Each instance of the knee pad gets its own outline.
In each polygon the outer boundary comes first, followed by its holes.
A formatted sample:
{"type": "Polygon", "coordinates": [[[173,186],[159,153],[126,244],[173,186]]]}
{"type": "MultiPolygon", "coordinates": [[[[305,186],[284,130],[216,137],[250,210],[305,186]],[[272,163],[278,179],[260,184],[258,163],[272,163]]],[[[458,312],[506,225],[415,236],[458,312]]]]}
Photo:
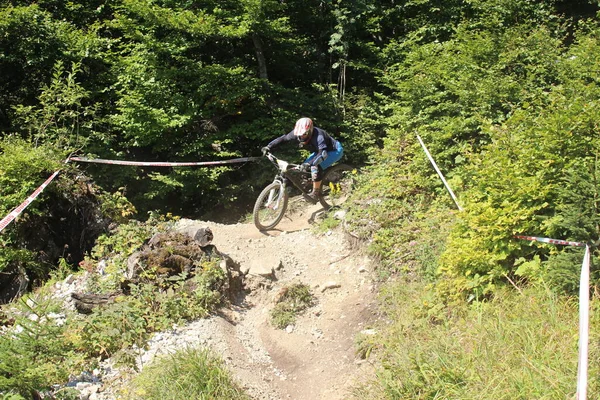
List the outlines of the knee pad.
{"type": "Polygon", "coordinates": [[[320,166],[311,166],[311,179],[314,181],[318,181],[322,180],[322,170],[320,166]]]}

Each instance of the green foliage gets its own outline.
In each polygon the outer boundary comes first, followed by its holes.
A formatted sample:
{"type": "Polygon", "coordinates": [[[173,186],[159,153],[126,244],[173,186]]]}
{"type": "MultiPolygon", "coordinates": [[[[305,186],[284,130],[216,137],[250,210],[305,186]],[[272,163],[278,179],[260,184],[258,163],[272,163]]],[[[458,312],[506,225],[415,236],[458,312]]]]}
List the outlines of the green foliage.
{"type": "Polygon", "coordinates": [[[453,218],[449,199],[445,196],[436,197],[435,189],[432,183],[434,179],[414,165],[411,147],[408,142],[389,142],[377,156],[377,163],[371,167],[363,168],[358,177],[358,187],[353,196],[353,203],[359,205],[352,208],[347,216],[348,226],[355,236],[369,242],[368,249],[371,255],[378,259],[382,268],[377,269],[383,278],[393,272],[415,273],[434,279],[437,266],[437,258],[443,249],[453,218]]]}
{"type": "Polygon", "coordinates": [[[25,397],[22,396],[14,393],[7,393],[2,395],[2,400],[26,400],[25,397]]]}
{"type": "Polygon", "coordinates": [[[18,249],[11,247],[12,243],[9,241],[0,239],[0,241],[3,245],[0,249],[0,271],[5,271],[9,270],[9,266],[17,266],[17,270],[21,272],[32,271],[38,271],[41,269],[39,265],[36,261],[35,256],[32,252],[26,249],[18,249]]]}
{"type": "MultiPolygon", "coordinates": [[[[426,399],[433,398],[476,399],[567,398],[574,395],[577,375],[577,323],[578,308],[576,302],[559,298],[543,287],[534,287],[521,291],[500,290],[497,296],[488,302],[479,302],[470,306],[438,307],[440,300],[420,283],[402,282],[384,287],[382,301],[390,319],[394,321],[388,329],[382,327],[378,334],[378,356],[381,361],[376,380],[369,386],[357,389],[359,397],[375,399],[394,398],[426,399]]],[[[593,343],[590,352],[590,377],[600,368],[593,355],[600,349],[593,343]]],[[[593,379],[588,382],[588,395],[595,398],[599,390],[598,383],[593,379]]],[[[591,332],[600,322],[592,311],[591,332]]],[[[599,299],[593,298],[593,310],[597,308],[599,299]]]]}
{"type": "Polygon", "coordinates": [[[136,299],[136,307],[146,309],[145,317],[149,324],[149,330],[156,331],[168,328],[173,322],[179,323],[208,316],[223,301],[223,294],[220,290],[226,279],[225,273],[219,266],[219,260],[207,261],[197,266],[192,277],[184,274],[173,276],[162,282],[158,279],[150,284],[130,285],[131,296],[136,299]]]}
{"type": "Polygon", "coordinates": [[[123,187],[113,193],[105,192],[98,195],[101,203],[100,208],[102,213],[116,223],[121,224],[127,223],[131,217],[135,215],[137,211],[130,201],[127,199],[123,193],[123,187]]]}
{"type": "MultiPolygon", "coordinates": [[[[30,142],[14,137],[7,137],[0,140],[0,214],[4,216],[10,211],[19,205],[55,171],[60,168],[59,160],[61,156],[51,144],[32,146],[30,142]]],[[[27,210],[31,213],[39,212],[39,203],[35,202],[27,210]]]]}
{"type": "MultiPolygon", "coordinates": [[[[26,2],[15,1],[2,10],[7,51],[0,60],[12,74],[6,75],[6,85],[0,85],[0,101],[11,114],[0,114],[1,130],[10,128],[22,134],[30,131],[38,140],[55,141],[57,146],[68,146],[90,156],[146,160],[203,161],[257,154],[263,143],[291,128],[295,119],[305,111],[316,118],[336,115],[336,107],[330,100],[330,93],[314,87],[326,87],[328,58],[326,35],[314,34],[314,24],[326,24],[330,17],[328,7],[323,14],[318,9],[321,3],[301,6],[273,1],[251,1],[189,5],[177,2],[152,2],[145,0],[130,0],[99,4],[97,8],[75,2],[60,4],[53,1],[40,1],[34,6],[15,6],[26,2]],[[306,8],[315,10],[307,19],[306,8]],[[313,63],[303,62],[312,57],[313,63]]],[[[226,168],[191,168],[171,171],[91,166],[89,170],[109,193],[126,186],[128,197],[143,214],[152,210],[198,215],[220,204],[233,202],[249,191],[254,181],[248,179],[251,171],[226,168]]]]}
{"type": "Polygon", "coordinates": [[[0,335],[0,392],[12,391],[28,398],[37,390],[48,389],[57,382],[66,382],[70,373],[76,372],[84,365],[83,359],[75,346],[65,338],[68,336],[67,325],[61,322],[59,317],[60,305],[49,297],[42,295],[36,295],[19,301],[15,306],[19,308],[19,312],[11,313],[15,324],[8,328],[11,332],[0,335]]]}
{"type": "MultiPolygon", "coordinates": [[[[210,260],[198,261],[191,276],[185,273],[167,277],[159,276],[156,263],[150,263],[140,277],[139,282],[127,283],[127,295],[119,295],[111,303],[96,310],[88,317],[79,321],[75,321],[73,330],[77,333],[75,341],[88,357],[100,357],[105,358],[117,355],[124,362],[131,362],[134,356],[131,352],[133,347],[143,348],[148,337],[153,332],[167,329],[175,323],[206,317],[223,301],[223,289],[227,279],[226,272],[220,268],[220,258],[214,257],[210,260]]],[[[115,231],[99,237],[90,257],[83,264],[88,269],[96,269],[97,263],[104,263],[102,274],[94,273],[88,283],[88,291],[99,293],[113,294],[122,290],[129,256],[136,251],[155,234],[165,230],[172,225],[172,218],[153,215],[146,223],[131,221],[127,224],[119,225],[115,231]]]]}
{"type": "Polygon", "coordinates": [[[83,253],[88,250],[98,234],[106,230],[111,221],[122,221],[134,212],[132,205],[119,193],[110,194],[101,190],[82,173],[73,171],[73,165],[60,162],[65,158],[64,152],[48,142],[35,143],[15,136],[6,136],[0,140],[0,213],[3,217],[22,203],[55,171],[60,172],[51,182],[2,233],[0,255],[0,270],[20,268],[32,280],[45,280],[53,266],[61,259],[72,269],[74,264],[83,258],[83,253]]]}
{"type": "Polygon", "coordinates": [[[379,95],[371,96],[366,93],[350,93],[345,96],[344,104],[345,118],[339,137],[344,146],[344,152],[350,163],[357,166],[365,164],[371,156],[374,156],[382,145],[383,139],[386,135],[385,129],[386,125],[383,117],[386,115],[385,106],[380,103],[381,99],[379,95]]]}
{"type": "Polygon", "coordinates": [[[96,310],[88,317],[76,323],[72,331],[78,332],[75,341],[88,357],[99,357],[106,358],[116,355],[124,362],[131,362],[135,355],[131,353],[132,347],[143,348],[149,336],[153,332],[167,329],[174,324],[205,317],[222,302],[223,295],[220,291],[226,278],[224,273],[219,267],[217,262],[211,262],[196,270],[192,279],[185,275],[171,277],[168,282],[159,282],[130,284],[128,296],[119,296],[111,303],[96,310]]]}
{"type": "MultiPolygon", "coordinates": [[[[202,161],[258,154],[258,149],[272,138],[291,129],[298,116],[305,115],[343,141],[348,159],[372,164],[364,171],[349,215],[351,231],[371,243],[369,250],[389,271],[439,282],[416,321],[439,347],[416,350],[402,367],[410,374],[402,377],[389,360],[390,381],[384,382],[387,397],[475,397],[487,389],[492,397],[527,397],[541,393],[542,381],[526,381],[555,360],[542,359],[529,370],[511,359],[517,377],[508,366],[499,366],[482,389],[466,363],[476,354],[471,347],[459,348],[467,355],[463,365],[456,344],[443,340],[456,332],[437,332],[423,320],[469,332],[471,325],[460,320],[473,309],[448,312],[455,318],[446,320],[446,302],[491,298],[505,282],[546,284],[553,290],[571,293],[577,289],[581,250],[514,241],[515,233],[591,242],[598,240],[597,182],[598,60],[597,4],[586,0],[536,2],[528,0],[484,0],[458,1],[416,0],[397,3],[359,1],[351,4],[310,0],[303,2],[256,1],[191,3],[174,1],[125,0],[94,5],[40,0],[34,5],[18,0],[0,8],[0,107],[0,213],[4,215],[24,200],[72,150],[105,158],[181,161],[202,161]],[[414,137],[422,136],[466,211],[458,212],[414,137]],[[520,392],[503,379],[506,375],[526,389],[520,392]],[[35,138],[35,146],[18,137],[35,138]],[[448,357],[431,357],[448,349],[448,357]]],[[[164,210],[192,217],[255,195],[252,189],[273,172],[262,164],[229,167],[165,169],[90,166],[88,170],[109,193],[99,191],[73,173],[45,191],[1,237],[0,270],[11,264],[43,277],[52,260],[64,259],[55,276],[69,272],[62,240],[47,240],[49,230],[67,226],[79,234],[106,216],[123,223],[135,211],[164,210]],[[82,226],[65,222],[63,210],[81,210],[82,197],[102,212],[83,211],[82,226]]],[[[100,334],[89,325],[75,327],[71,343],[104,357],[133,344],[142,345],[147,332],[174,322],[205,315],[219,300],[220,268],[206,263],[190,288],[182,275],[161,283],[161,291],[145,284],[131,288],[135,296],[117,302],[92,317],[109,332],[100,334]]],[[[82,264],[91,269],[104,259],[109,278],[98,279],[90,288],[103,293],[118,289],[128,254],[153,233],[153,228],[130,223],[111,236],[104,236],[82,264]]],[[[528,331],[508,316],[509,329],[527,337],[528,331]]],[[[567,397],[561,378],[555,389],[558,397],[567,397]]],[[[282,314],[289,323],[295,314],[283,306],[282,314]]],[[[36,379],[59,372],[35,373],[36,379]]],[[[476,334],[470,342],[486,341],[476,334]]]]}
{"type": "Polygon", "coordinates": [[[145,368],[134,380],[133,385],[130,389],[124,390],[126,398],[133,399],[183,399],[247,399],[247,396],[231,377],[221,360],[207,350],[188,348],[157,360],[145,368]]]}
{"type": "MultiPolygon", "coordinates": [[[[3,218],[30,196],[49,175],[59,168],[56,155],[56,150],[51,146],[32,147],[28,142],[14,137],[8,137],[0,140],[0,214],[3,218]]],[[[1,240],[3,245],[0,249],[0,271],[4,270],[9,264],[18,265],[29,271],[41,269],[32,251],[25,246],[16,244],[20,239],[19,233],[13,229],[5,229],[1,240]]],[[[27,213],[23,213],[19,220],[27,219],[33,215],[40,214],[42,208],[41,203],[42,193],[36,202],[32,202],[27,209],[27,213]]]]}
{"type": "Polygon", "coordinates": [[[314,227],[314,231],[321,234],[325,233],[336,228],[340,225],[341,221],[340,219],[334,217],[334,213],[331,212],[326,214],[325,218],[321,221],[314,227]]]}
{"type": "Polygon", "coordinates": [[[69,275],[73,272],[71,267],[65,258],[59,258],[56,268],[50,271],[49,278],[48,282],[52,283],[53,282],[57,282],[65,280],[69,275]]]}
{"type": "Polygon", "coordinates": [[[155,214],[151,214],[148,220],[143,223],[136,220],[130,220],[126,223],[119,225],[112,231],[99,236],[91,252],[91,256],[86,258],[82,263],[83,267],[89,270],[94,269],[99,262],[106,263],[104,268],[106,273],[103,277],[94,275],[94,279],[88,282],[88,290],[95,293],[110,293],[118,289],[121,285],[122,277],[126,270],[128,257],[156,233],[164,230],[172,223],[174,218],[170,215],[163,216],[155,214]]]}
{"type": "Polygon", "coordinates": [[[61,58],[61,53],[66,50],[67,44],[63,38],[69,25],[63,21],[56,20],[48,13],[42,10],[36,5],[21,6],[3,5],[0,9],[0,46],[3,50],[0,59],[0,67],[3,73],[0,79],[0,107],[3,111],[0,115],[0,131],[5,132],[14,124],[12,120],[12,107],[30,104],[39,94],[40,87],[44,85],[49,76],[56,61],[61,58]]]}
{"type": "Polygon", "coordinates": [[[281,294],[275,306],[271,311],[270,315],[272,324],[279,329],[284,329],[289,325],[294,323],[298,314],[310,306],[314,303],[314,299],[309,287],[305,284],[297,283],[282,289],[281,294]]]}
{"type": "Polygon", "coordinates": [[[404,62],[396,64],[384,78],[386,85],[398,93],[393,96],[395,109],[394,122],[401,124],[401,136],[417,130],[423,138],[442,170],[461,163],[457,156],[464,151],[462,146],[470,142],[472,146],[489,141],[486,132],[481,132],[481,126],[488,122],[502,122],[514,107],[552,83],[551,77],[556,75],[555,61],[560,47],[559,40],[553,38],[545,26],[533,29],[521,26],[506,29],[499,32],[473,31],[462,24],[450,41],[410,45],[404,62]]]}
{"type": "MultiPolygon", "coordinates": [[[[39,288],[34,295],[24,297],[17,303],[6,309],[7,320],[14,319],[14,324],[2,329],[7,329],[6,334],[0,335],[0,392],[12,391],[28,398],[33,391],[49,389],[52,385],[65,383],[69,376],[93,367],[98,359],[113,357],[120,362],[130,364],[135,361],[136,349],[144,348],[150,334],[190,320],[206,317],[222,303],[227,279],[226,273],[220,266],[221,261],[217,256],[200,262],[195,266],[192,277],[184,274],[159,279],[156,275],[136,284],[129,284],[127,295],[114,296],[108,304],[96,307],[90,315],[63,314],[62,306],[47,293],[51,290],[46,286],[39,288]]],[[[96,292],[111,293],[120,288],[123,270],[109,267],[119,264],[111,259],[124,260],[157,230],[163,229],[171,223],[167,218],[153,216],[148,224],[132,223],[123,225],[115,231],[113,236],[104,235],[92,253],[107,262],[103,278],[90,285],[96,292]]],[[[59,270],[51,275],[56,279],[67,273],[68,265],[63,261],[59,270]]],[[[99,259],[89,258],[82,265],[91,270],[99,259]]],[[[67,393],[62,393],[60,398],[69,398],[67,393]]],[[[46,284],[54,286],[54,280],[46,284]]]]}
{"type": "MultiPolygon", "coordinates": [[[[535,103],[527,103],[513,113],[504,124],[489,129],[492,140],[479,155],[472,155],[464,179],[469,182],[462,197],[465,209],[450,238],[446,252],[442,259],[442,274],[449,279],[444,285],[449,291],[487,293],[499,279],[516,271],[515,260],[530,253],[523,242],[513,240],[511,235],[522,234],[594,243],[598,238],[598,211],[595,199],[599,190],[596,177],[598,154],[596,120],[600,116],[597,104],[598,86],[584,77],[586,70],[600,62],[596,53],[589,48],[589,42],[597,40],[597,33],[581,36],[580,44],[576,44],[554,64],[560,72],[561,84],[537,98],[535,103]],[[581,75],[574,73],[573,68],[583,70],[581,75]]],[[[573,291],[578,285],[578,276],[574,272],[582,262],[575,257],[566,255],[571,250],[541,245],[536,252],[542,261],[541,274],[557,284],[556,289],[573,291]]]]}
{"type": "MultiPolygon", "coordinates": [[[[537,3],[526,0],[494,1],[447,1],[441,8],[438,1],[410,1],[400,6],[383,2],[332,3],[313,0],[304,3],[268,1],[208,2],[191,6],[186,2],[135,0],[101,3],[96,7],[76,2],[59,3],[49,0],[30,5],[25,1],[15,1],[2,7],[2,70],[8,71],[0,85],[1,129],[33,133],[39,140],[56,141],[56,146],[77,146],[84,154],[114,158],[154,160],[209,160],[256,154],[266,141],[290,128],[298,116],[307,114],[345,143],[348,157],[364,162],[373,145],[381,145],[386,132],[400,128],[403,135],[418,126],[443,158],[443,166],[460,159],[465,140],[488,141],[478,128],[486,118],[501,122],[519,102],[554,82],[554,60],[561,41],[564,4],[559,1],[537,3]]],[[[128,197],[143,214],[151,209],[196,215],[222,204],[233,202],[245,195],[263,171],[197,168],[174,171],[104,167],[89,167],[98,182],[110,192],[126,186],[128,197]]],[[[581,0],[566,15],[593,16],[593,7],[581,0]]]]}
{"type": "Polygon", "coordinates": [[[92,134],[95,115],[94,106],[88,105],[86,103],[90,94],[77,82],[76,77],[82,66],[74,62],[70,71],[66,73],[63,62],[59,60],[54,66],[51,84],[43,87],[39,99],[39,103],[35,106],[27,106],[19,105],[15,107],[16,121],[21,127],[22,131],[27,132],[38,143],[51,143],[60,148],[67,150],[78,149],[84,147],[86,139],[92,134]]]}
{"type": "Polygon", "coordinates": [[[144,223],[135,220],[131,220],[126,224],[118,225],[114,232],[105,234],[99,237],[95,246],[92,252],[92,256],[98,260],[109,258],[115,259],[116,256],[122,260],[142,245],[144,241],[148,240],[157,229],[156,220],[152,220],[144,223]]]}
{"type": "MultiPolygon", "coordinates": [[[[564,251],[553,246],[537,246],[535,251],[512,238],[515,233],[589,242],[597,241],[596,182],[596,108],[597,88],[591,72],[596,67],[597,26],[591,22],[575,33],[573,42],[563,41],[567,31],[552,15],[550,8],[515,2],[494,2],[489,20],[483,17],[483,3],[471,2],[474,18],[457,24],[452,35],[443,40],[429,40],[423,31],[389,43],[384,53],[392,63],[380,79],[390,90],[373,110],[383,122],[366,125],[369,137],[379,137],[378,130],[387,131],[382,150],[373,157],[374,165],[363,171],[364,179],[354,201],[361,205],[350,213],[352,231],[370,242],[370,250],[391,271],[415,271],[434,279],[441,278],[437,288],[448,301],[480,298],[491,294],[497,287],[510,279],[543,281],[560,290],[573,290],[577,284],[577,256],[560,255],[564,251]],[[447,209],[454,208],[445,189],[416,141],[416,133],[422,137],[465,209],[455,224],[447,209]],[[528,262],[534,255],[539,257],[541,267],[532,269],[528,262]],[[527,22],[544,20],[544,24],[533,25],[527,22]],[[524,263],[523,267],[515,279],[516,270],[524,263]]],[[[369,116],[357,114],[357,121],[369,122],[369,116]]]]}
{"type": "Polygon", "coordinates": [[[107,358],[115,354],[122,349],[126,350],[135,345],[140,348],[144,346],[150,332],[147,329],[148,324],[144,316],[144,309],[138,301],[131,301],[124,297],[116,298],[114,303],[107,307],[94,312],[87,318],[81,322],[78,335],[77,342],[82,350],[86,352],[86,357],[96,357],[107,358]]]}

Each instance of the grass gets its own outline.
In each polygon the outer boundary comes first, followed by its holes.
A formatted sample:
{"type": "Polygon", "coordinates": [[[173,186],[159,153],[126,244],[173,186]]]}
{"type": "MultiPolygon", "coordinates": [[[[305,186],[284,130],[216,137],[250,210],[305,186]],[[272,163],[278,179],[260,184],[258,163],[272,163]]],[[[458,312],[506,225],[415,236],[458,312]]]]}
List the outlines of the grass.
{"type": "Polygon", "coordinates": [[[241,400],[251,399],[244,392],[233,380],[220,359],[212,355],[208,350],[192,348],[188,348],[159,359],[148,366],[138,375],[134,379],[132,385],[125,397],[131,400],[143,399],[148,400],[193,400],[216,399],[241,400]]]}
{"type": "MultiPolygon", "coordinates": [[[[521,294],[507,289],[490,301],[451,308],[432,308],[428,299],[427,290],[422,283],[410,282],[387,286],[383,291],[382,302],[392,322],[388,327],[382,327],[378,337],[374,339],[381,364],[375,381],[356,389],[357,397],[373,399],[511,399],[572,399],[576,389],[578,348],[578,306],[575,301],[555,296],[543,288],[526,288],[521,294]]],[[[600,323],[598,316],[592,311],[588,394],[590,398],[599,398],[600,388],[597,378],[599,371],[597,334],[600,323]]],[[[599,309],[596,297],[592,310],[599,309]]]]}
{"type": "Polygon", "coordinates": [[[274,326],[280,329],[283,329],[290,325],[295,323],[297,315],[305,309],[309,307],[313,304],[313,296],[308,285],[297,283],[283,289],[283,293],[279,299],[279,300],[271,312],[271,321],[274,326]]]}
{"type": "Polygon", "coordinates": [[[325,213],[323,220],[313,226],[313,232],[317,234],[323,234],[331,230],[335,229],[343,222],[339,219],[334,217],[334,212],[329,211],[325,213]]]}

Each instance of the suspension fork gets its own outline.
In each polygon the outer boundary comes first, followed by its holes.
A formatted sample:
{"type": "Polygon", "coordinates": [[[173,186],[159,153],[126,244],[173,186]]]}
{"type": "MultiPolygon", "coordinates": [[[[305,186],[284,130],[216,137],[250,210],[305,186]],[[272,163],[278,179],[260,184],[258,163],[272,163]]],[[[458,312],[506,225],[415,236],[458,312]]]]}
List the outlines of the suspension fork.
{"type": "Polygon", "coordinates": [[[280,176],[276,176],[273,183],[277,182],[281,184],[282,188],[283,189],[279,191],[279,193],[276,200],[275,195],[273,190],[270,191],[267,201],[267,206],[269,206],[274,203],[272,201],[276,201],[275,205],[275,209],[280,203],[280,202],[285,194],[286,189],[287,185],[286,178],[280,176]]]}

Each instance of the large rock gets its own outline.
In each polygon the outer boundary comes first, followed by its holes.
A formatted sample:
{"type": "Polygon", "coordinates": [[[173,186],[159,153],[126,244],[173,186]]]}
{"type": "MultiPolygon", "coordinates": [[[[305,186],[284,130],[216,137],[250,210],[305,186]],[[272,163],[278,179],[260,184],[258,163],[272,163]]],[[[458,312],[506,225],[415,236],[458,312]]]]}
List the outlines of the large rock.
{"type": "Polygon", "coordinates": [[[199,243],[199,245],[203,247],[209,245],[212,241],[214,237],[212,230],[208,227],[199,227],[196,225],[191,225],[181,224],[173,230],[176,232],[182,233],[192,238],[199,243]]]}
{"type": "Polygon", "coordinates": [[[85,314],[90,314],[94,308],[103,305],[112,303],[119,293],[109,294],[88,294],[72,293],[71,296],[74,300],[74,305],[78,312],[85,314]]]}

